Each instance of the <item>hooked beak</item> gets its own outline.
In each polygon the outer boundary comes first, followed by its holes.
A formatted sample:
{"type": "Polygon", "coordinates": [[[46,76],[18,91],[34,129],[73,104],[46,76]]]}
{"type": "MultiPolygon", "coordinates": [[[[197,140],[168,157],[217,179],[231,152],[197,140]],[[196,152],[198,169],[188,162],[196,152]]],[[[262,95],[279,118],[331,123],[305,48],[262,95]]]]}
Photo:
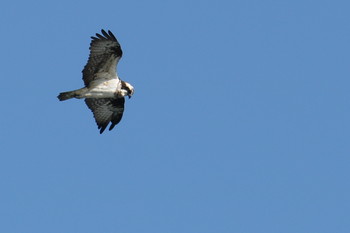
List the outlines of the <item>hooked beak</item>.
{"type": "Polygon", "coordinates": [[[134,89],[131,89],[130,93],[128,94],[129,100],[131,98],[134,93],[134,89]]]}

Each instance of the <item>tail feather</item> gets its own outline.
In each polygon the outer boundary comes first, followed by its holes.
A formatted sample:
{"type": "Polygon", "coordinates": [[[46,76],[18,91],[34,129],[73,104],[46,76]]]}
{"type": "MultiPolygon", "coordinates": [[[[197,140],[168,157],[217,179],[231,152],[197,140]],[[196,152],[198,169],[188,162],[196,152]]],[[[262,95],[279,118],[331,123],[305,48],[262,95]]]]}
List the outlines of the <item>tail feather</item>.
{"type": "Polygon", "coordinates": [[[77,96],[76,91],[69,91],[67,92],[63,92],[58,95],[57,98],[61,101],[67,100],[73,98],[77,96]]]}

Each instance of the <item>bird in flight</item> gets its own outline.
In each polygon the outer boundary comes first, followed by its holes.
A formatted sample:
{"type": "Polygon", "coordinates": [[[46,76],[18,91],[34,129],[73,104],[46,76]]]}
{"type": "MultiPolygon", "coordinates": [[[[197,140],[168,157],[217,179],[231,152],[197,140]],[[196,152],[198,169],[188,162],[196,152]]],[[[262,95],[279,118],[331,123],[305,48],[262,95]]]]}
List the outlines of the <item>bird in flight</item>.
{"type": "Polygon", "coordinates": [[[90,50],[88,61],[83,70],[83,79],[85,87],[73,91],[63,92],[58,95],[58,99],[62,101],[74,98],[80,99],[85,98],[85,102],[88,107],[93,113],[96,122],[101,135],[111,121],[111,124],[108,130],[111,130],[121,121],[124,110],[125,97],[128,96],[130,98],[134,92],[133,86],[119,78],[117,74],[116,68],[119,61],[122,56],[122,50],[120,45],[116,38],[111,31],[101,30],[102,35],[97,33],[95,37],[91,37],[90,50]]]}

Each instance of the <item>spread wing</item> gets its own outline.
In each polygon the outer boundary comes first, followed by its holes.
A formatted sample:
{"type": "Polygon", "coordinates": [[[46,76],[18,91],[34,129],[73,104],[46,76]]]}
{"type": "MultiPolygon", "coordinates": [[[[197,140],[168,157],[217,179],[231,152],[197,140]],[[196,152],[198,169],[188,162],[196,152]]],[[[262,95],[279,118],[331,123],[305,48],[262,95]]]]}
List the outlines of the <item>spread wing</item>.
{"type": "Polygon", "coordinates": [[[100,133],[101,135],[111,121],[112,125],[108,129],[111,130],[115,127],[114,126],[118,124],[122,118],[124,110],[124,106],[125,100],[124,98],[119,98],[115,99],[109,98],[86,98],[85,102],[89,108],[93,113],[96,122],[98,126],[98,129],[100,129],[100,133]]]}
{"type": "Polygon", "coordinates": [[[90,46],[90,53],[88,61],[84,68],[82,72],[83,74],[83,78],[85,86],[88,86],[91,81],[98,78],[97,73],[102,72],[106,72],[113,77],[116,77],[116,67],[118,62],[122,56],[122,52],[121,47],[115,36],[113,35],[111,31],[107,31],[101,30],[102,35],[96,33],[96,37],[91,37],[92,39],[90,46]]]}

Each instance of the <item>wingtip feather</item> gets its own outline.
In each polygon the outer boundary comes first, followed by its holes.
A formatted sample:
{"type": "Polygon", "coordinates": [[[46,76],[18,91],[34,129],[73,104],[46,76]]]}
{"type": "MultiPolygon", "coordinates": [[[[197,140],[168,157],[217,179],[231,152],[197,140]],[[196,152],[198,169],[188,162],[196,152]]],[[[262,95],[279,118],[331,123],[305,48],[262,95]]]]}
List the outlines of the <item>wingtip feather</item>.
{"type": "Polygon", "coordinates": [[[107,38],[109,37],[109,34],[103,29],[101,29],[101,33],[107,38]]]}

